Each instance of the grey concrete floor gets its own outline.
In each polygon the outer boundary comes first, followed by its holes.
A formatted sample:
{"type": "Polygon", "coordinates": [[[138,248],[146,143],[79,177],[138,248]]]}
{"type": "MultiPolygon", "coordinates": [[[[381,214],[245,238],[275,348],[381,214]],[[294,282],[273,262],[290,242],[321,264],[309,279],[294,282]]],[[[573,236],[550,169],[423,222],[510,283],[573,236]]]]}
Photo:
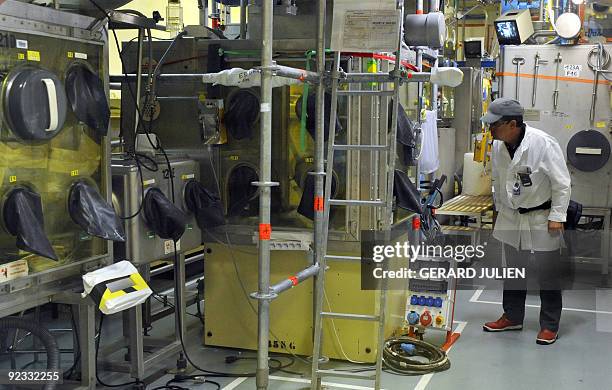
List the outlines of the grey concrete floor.
{"type": "MultiPolygon", "coordinates": [[[[452,367],[447,371],[418,377],[405,377],[384,373],[382,385],[384,389],[397,390],[411,389],[420,390],[466,390],[481,389],[514,390],[553,389],[557,390],[612,389],[612,290],[564,291],[564,307],[559,340],[552,346],[536,346],[535,339],[538,329],[538,312],[539,298],[534,294],[529,295],[527,301],[528,307],[523,331],[492,334],[482,332],[482,322],[497,319],[501,312],[501,292],[492,285],[483,290],[477,286],[464,288],[457,293],[456,320],[461,330],[461,336],[449,352],[452,367]]],[[[225,356],[255,357],[255,352],[203,347],[201,325],[196,317],[187,316],[189,332],[185,340],[190,357],[197,365],[208,370],[230,372],[241,374],[254,371],[255,360],[242,360],[229,365],[224,362],[225,356]]],[[[275,390],[292,390],[309,388],[309,363],[297,360],[289,369],[295,374],[276,372],[272,374],[269,388],[275,390]]],[[[255,380],[251,378],[206,378],[218,382],[224,390],[255,389],[255,380]]],[[[371,388],[371,383],[333,378],[327,384],[327,388],[363,390],[371,388]]],[[[106,344],[119,336],[119,317],[114,317],[104,325],[102,343],[106,344]]],[[[174,359],[169,359],[157,368],[161,376],[146,387],[150,390],[165,384],[173,377],[163,373],[175,365],[174,359]]],[[[169,317],[155,323],[151,335],[156,336],[167,334],[174,329],[173,317],[169,317]]],[[[116,384],[130,380],[125,374],[102,372],[101,376],[107,383],[116,384]]],[[[215,385],[190,382],[177,384],[188,389],[215,390],[215,385]]],[[[70,334],[59,337],[61,348],[71,348],[70,334]]],[[[44,324],[50,327],[71,327],[66,319],[44,324]]],[[[351,368],[356,366],[341,362],[334,362],[325,367],[351,368]]],[[[433,333],[425,338],[435,343],[442,343],[440,333],[433,333]]],[[[72,363],[72,355],[64,354],[62,367],[69,367],[72,363]]],[[[122,359],[124,352],[120,352],[107,359],[122,359]]],[[[289,358],[279,358],[283,362],[288,362],[289,358]]],[[[188,310],[195,314],[195,307],[188,310]]]]}
{"type": "MultiPolygon", "coordinates": [[[[534,343],[538,330],[539,296],[530,293],[527,300],[528,307],[523,331],[492,334],[481,331],[483,322],[497,319],[501,313],[501,291],[497,288],[482,289],[475,287],[457,292],[456,320],[462,329],[462,335],[449,352],[452,367],[447,371],[419,377],[405,377],[384,373],[382,388],[394,390],[407,389],[423,390],[428,389],[436,390],[475,389],[518,390],[549,389],[564,390],[612,388],[612,293],[608,290],[593,291],[589,290],[564,292],[564,306],[559,340],[552,346],[541,346],[534,343]]],[[[289,390],[309,388],[309,365],[298,361],[290,370],[306,374],[302,376],[274,373],[270,382],[270,389],[289,390]]],[[[192,358],[199,364],[218,369],[238,369],[233,366],[222,367],[223,357],[236,351],[203,348],[200,344],[191,344],[188,349],[192,358]]],[[[329,379],[328,388],[361,390],[370,388],[371,384],[352,380],[329,379]]],[[[251,378],[239,378],[230,381],[224,380],[219,382],[227,390],[255,389],[255,380],[251,378]]],[[[191,389],[214,389],[210,384],[180,384],[191,389]]],[[[172,377],[166,376],[153,384],[161,385],[172,377]]],[[[429,340],[440,343],[440,337],[433,334],[429,340]]],[[[244,369],[252,369],[254,362],[245,362],[244,369]]],[[[335,364],[350,368],[350,364],[335,364]]],[[[251,351],[245,355],[255,356],[251,351]]]]}

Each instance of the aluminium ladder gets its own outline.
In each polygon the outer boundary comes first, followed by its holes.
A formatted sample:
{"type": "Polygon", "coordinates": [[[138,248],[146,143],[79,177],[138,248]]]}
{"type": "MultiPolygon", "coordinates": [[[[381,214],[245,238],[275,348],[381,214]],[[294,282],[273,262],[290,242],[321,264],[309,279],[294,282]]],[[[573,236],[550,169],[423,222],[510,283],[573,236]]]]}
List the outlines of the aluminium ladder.
{"type": "MultiPolygon", "coordinates": [[[[397,50],[395,54],[395,67],[389,80],[394,86],[394,90],[367,91],[339,90],[340,66],[340,52],[334,52],[334,69],[332,75],[331,110],[325,180],[322,251],[323,255],[319,261],[320,270],[315,282],[315,312],[311,386],[311,390],[320,390],[323,377],[339,377],[374,381],[374,389],[379,390],[381,384],[382,364],[387,296],[387,283],[383,280],[381,284],[378,313],[373,315],[329,312],[323,311],[325,273],[328,259],[361,261],[361,257],[343,256],[335,256],[327,254],[327,246],[330,210],[330,206],[346,206],[373,207],[379,210],[378,229],[385,233],[390,233],[392,222],[393,188],[394,178],[399,99],[401,52],[401,27],[397,50]],[[323,318],[331,318],[360,321],[373,321],[378,323],[377,338],[376,371],[373,375],[319,369],[322,347],[323,318]],[[335,143],[335,126],[337,114],[337,99],[339,95],[348,96],[366,96],[391,97],[390,102],[393,106],[390,132],[387,123],[379,127],[386,132],[386,145],[340,145],[335,143]],[[365,151],[386,153],[386,162],[382,174],[386,174],[386,184],[385,199],[366,200],[354,199],[331,199],[334,151],[365,151]]],[[[401,22],[403,20],[403,7],[400,7],[401,22]]],[[[351,73],[346,73],[347,79],[350,80],[351,73]]]]}

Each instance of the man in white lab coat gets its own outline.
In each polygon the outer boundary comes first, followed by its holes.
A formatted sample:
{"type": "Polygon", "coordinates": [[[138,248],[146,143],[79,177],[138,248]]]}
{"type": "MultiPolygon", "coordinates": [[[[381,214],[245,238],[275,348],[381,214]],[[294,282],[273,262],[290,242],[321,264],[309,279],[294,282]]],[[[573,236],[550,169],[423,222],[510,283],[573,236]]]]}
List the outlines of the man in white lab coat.
{"type": "MultiPolygon", "coordinates": [[[[506,98],[499,98],[491,103],[487,113],[481,120],[489,125],[493,138],[492,163],[495,203],[497,214],[493,236],[503,243],[506,262],[508,267],[525,266],[531,261],[538,273],[541,303],[540,320],[541,329],[536,340],[537,344],[546,345],[554,343],[557,339],[562,306],[562,296],[560,286],[560,251],[563,244],[563,228],[570,199],[570,177],[562,150],[555,139],[542,131],[526,125],[523,121],[524,109],[517,100],[506,98]]],[[[525,312],[526,282],[506,280],[504,284],[503,301],[504,314],[497,321],[485,323],[483,330],[493,332],[522,329],[525,312]]]]}

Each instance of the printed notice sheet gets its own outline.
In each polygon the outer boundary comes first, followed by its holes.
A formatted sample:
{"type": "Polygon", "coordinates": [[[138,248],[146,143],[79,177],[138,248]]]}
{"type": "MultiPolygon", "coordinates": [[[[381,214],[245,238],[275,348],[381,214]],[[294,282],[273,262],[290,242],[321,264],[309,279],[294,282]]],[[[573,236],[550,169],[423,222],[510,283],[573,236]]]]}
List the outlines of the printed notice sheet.
{"type": "Polygon", "coordinates": [[[352,0],[335,0],[334,5],[334,17],[331,48],[333,51],[366,52],[393,52],[397,50],[400,24],[400,14],[396,7],[396,0],[371,0],[360,2],[356,2],[352,0]]]}

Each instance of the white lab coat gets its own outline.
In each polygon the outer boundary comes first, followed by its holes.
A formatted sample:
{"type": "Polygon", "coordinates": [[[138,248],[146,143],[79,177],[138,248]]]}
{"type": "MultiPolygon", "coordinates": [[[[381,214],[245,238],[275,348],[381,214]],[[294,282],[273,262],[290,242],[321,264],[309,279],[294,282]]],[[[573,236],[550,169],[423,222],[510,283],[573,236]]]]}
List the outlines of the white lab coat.
{"type": "Polygon", "coordinates": [[[493,234],[496,239],[517,249],[536,251],[550,251],[559,249],[564,245],[561,233],[548,233],[548,221],[565,222],[571,191],[571,181],[562,150],[558,143],[554,138],[540,130],[527,126],[523,139],[512,160],[503,141],[494,141],[492,151],[492,175],[495,198],[495,204],[498,214],[493,234]],[[526,187],[520,184],[520,194],[516,194],[513,188],[516,183],[522,183],[517,176],[517,172],[525,172],[531,170],[530,178],[533,184],[526,187]],[[540,205],[549,200],[553,201],[550,209],[533,211],[525,214],[518,213],[518,208],[532,208],[540,205]]]}

